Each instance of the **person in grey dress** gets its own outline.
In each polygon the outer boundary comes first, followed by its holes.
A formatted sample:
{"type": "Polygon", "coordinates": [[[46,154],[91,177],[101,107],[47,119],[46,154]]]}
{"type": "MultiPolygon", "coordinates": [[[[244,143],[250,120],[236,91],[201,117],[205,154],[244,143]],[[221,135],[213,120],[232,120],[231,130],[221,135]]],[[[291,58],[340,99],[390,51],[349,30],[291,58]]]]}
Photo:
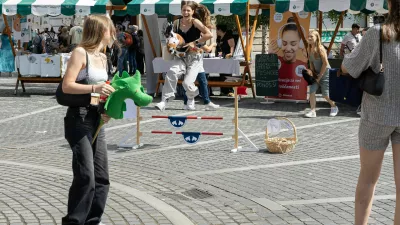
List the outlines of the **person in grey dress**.
{"type": "MultiPolygon", "coordinates": [[[[380,173],[385,150],[391,141],[392,146],[394,169],[394,173],[396,188],[396,199],[400,198],[400,178],[400,66],[400,0],[388,0],[389,12],[386,22],[382,26],[383,32],[382,36],[383,46],[383,62],[385,85],[382,96],[375,96],[364,93],[362,103],[361,119],[359,129],[360,161],[361,167],[356,191],[355,204],[355,225],[366,225],[371,211],[373,197],[375,189],[380,173]]],[[[358,46],[349,54],[344,59],[341,69],[343,73],[347,73],[357,79],[363,71],[370,67],[377,73],[381,68],[379,57],[380,26],[378,25],[370,28],[358,46]]],[[[394,219],[394,224],[400,224],[400,202],[397,200],[394,219]]]]}

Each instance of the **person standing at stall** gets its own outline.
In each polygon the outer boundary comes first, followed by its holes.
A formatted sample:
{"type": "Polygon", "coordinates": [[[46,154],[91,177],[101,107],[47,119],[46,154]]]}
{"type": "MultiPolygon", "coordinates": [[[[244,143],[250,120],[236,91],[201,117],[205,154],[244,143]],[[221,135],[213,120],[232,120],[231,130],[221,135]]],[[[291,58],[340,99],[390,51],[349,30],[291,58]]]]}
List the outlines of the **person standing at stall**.
{"type": "Polygon", "coordinates": [[[137,34],[139,42],[139,45],[136,53],[137,69],[140,71],[141,75],[144,75],[145,71],[144,70],[144,56],[145,58],[144,47],[143,32],[142,30],[138,30],[137,34]]]}
{"type": "Polygon", "coordinates": [[[360,42],[362,38],[361,34],[360,33],[360,25],[357,24],[353,24],[352,26],[352,30],[348,33],[345,36],[341,44],[340,52],[340,56],[343,57],[344,57],[345,54],[347,54],[351,53],[360,42]]]}
{"type": "MultiPolygon", "coordinates": [[[[221,38],[217,44],[219,48],[222,53],[223,58],[229,59],[233,57],[234,52],[235,48],[235,41],[232,34],[232,30],[228,30],[227,26],[224,24],[218,24],[216,27],[217,31],[217,35],[221,38]]],[[[221,94],[224,94],[230,96],[228,97],[233,97],[234,93],[233,88],[227,88],[221,87],[221,94]]],[[[232,74],[220,74],[219,81],[225,81],[227,76],[232,76],[232,74]]]]}
{"type": "Polygon", "coordinates": [[[0,44],[0,73],[2,72],[6,72],[10,73],[14,71],[15,69],[14,60],[14,56],[12,50],[12,46],[11,46],[8,34],[10,33],[10,29],[6,27],[7,28],[4,28],[1,35],[0,44]]]}
{"type": "MultiPolygon", "coordinates": [[[[64,123],[65,136],[72,150],[72,161],[73,179],[72,184],[69,190],[68,201],[68,212],[66,216],[62,218],[62,225],[78,225],[91,224],[96,225],[101,224],[101,219],[105,208],[110,185],[108,168],[107,147],[104,128],[101,129],[94,143],[92,144],[93,138],[101,119],[106,123],[111,119],[104,114],[100,114],[98,97],[92,97],[90,105],[83,107],[68,107],[64,123]]],[[[91,15],[86,18],[83,27],[83,31],[82,40],[78,47],[74,50],[68,64],[62,87],[64,93],[69,94],[84,94],[97,93],[103,96],[108,96],[115,91],[113,87],[105,83],[108,78],[106,66],[107,62],[106,56],[102,53],[105,46],[110,46],[115,38],[115,29],[110,18],[100,15],[91,15]],[[80,84],[76,82],[87,78],[89,84],[80,84]]]]}

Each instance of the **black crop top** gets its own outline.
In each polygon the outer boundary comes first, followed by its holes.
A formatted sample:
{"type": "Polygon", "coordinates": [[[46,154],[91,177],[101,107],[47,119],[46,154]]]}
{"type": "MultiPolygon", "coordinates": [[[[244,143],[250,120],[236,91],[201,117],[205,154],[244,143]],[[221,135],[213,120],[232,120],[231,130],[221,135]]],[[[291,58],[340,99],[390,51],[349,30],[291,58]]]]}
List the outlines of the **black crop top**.
{"type": "Polygon", "coordinates": [[[177,33],[182,36],[182,37],[185,41],[185,43],[188,43],[193,42],[200,38],[201,34],[201,31],[197,28],[195,27],[193,23],[192,24],[192,25],[186,33],[181,30],[180,27],[180,19],[178,19],[177,31],[175,32],[177,33]]]}

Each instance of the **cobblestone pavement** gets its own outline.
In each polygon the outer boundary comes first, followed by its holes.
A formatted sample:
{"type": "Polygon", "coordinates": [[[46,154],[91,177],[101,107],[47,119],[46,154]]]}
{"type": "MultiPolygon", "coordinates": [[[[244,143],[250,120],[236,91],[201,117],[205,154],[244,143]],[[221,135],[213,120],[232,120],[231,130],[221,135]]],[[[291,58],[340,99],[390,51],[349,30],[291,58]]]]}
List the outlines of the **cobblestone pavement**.
{"type": "MultiPolygon", "coordinates": [[[[232,120],[234,113],[232,98],[214,97],[213,101],[223,106],[219,111],[205,112],[201,104],[196,105],[199,111],[183,111],[180,99],[173,101],[166,112],[161,113],[153,109],[153,105],[141,110],[143,118],[141,128],[142,132],[153,130],[174,130],[165,119],[152,119],[150,115],[174,115],[223,116],[225,120],[217,121],[190,120],[184,127],[185,131],[209,131],[224,132],[225,136],[203,136],[197,145],[184,144],[182,135],[151,135],[145,132],[140,140],[145,145],[139,150],[119,150],[116,145],[128,134],[132,134],[127,143],[133,143],[135,139],[136,120],[112,120],[106,127],[109,155],[111,188],[103,223],[116,225],[135,224],[213,225],[286,224],[353,224],[354,194],[359,168],[357,133],[359,118],[355,113],[355,109],[340,104],[340,114],[334,118],[328,117],[329,105],[321,101],[318,105],[318,118],[306,119],[302,116],[308,105],[290,103],[260,104],[262,99],[245,98],[239,103],[240,129],[262,150],[258,153],[252,152],[231,153],[233,128],[232,120]],[[270,154],[266,152],[264,138],[267,120],[277,116],[283,116],[292,120],[297,127],[299,142],[294,151],[288,154],[270,154]]],[[[63,136],[63,119],[66,109],[57,105],[54,96],[56,84],[26,84],[27,93],[12,94],[16,78],[0,78],[0,172],[0,224],[59,224],[66,211],[68,189],[71,182],[71,152],[63,136]]],[[[392,169],[391,150],[388,148],[376,194],[376,198],[370,220],[371,224],[392,224],[395,201],[395,189],[392,169]]],[[[240,139],[240,146],[249,147],[247,143],[240,139]]]]}

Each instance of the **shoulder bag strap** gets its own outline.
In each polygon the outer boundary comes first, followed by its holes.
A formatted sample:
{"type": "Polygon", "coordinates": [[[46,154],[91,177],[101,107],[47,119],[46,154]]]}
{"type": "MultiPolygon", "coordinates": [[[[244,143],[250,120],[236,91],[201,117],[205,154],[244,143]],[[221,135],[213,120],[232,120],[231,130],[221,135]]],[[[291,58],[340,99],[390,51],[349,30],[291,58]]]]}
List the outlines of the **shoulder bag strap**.
{"type": "Polygon", "coordinates": [[[177,24],[175,33],[179,33],[178,32],[180,28],[180,19],[178,19],[178,23],[177,24]]]}
{"type": "Polygon", "coordinates": [[[87,51],[86,53],[86,79],[90,78],[89,77],[89,59],[87,51]]]}
{"type": "Polygon", "coordinates": [[[380,32],[379,36],[380,44],[380,63],[382,68],[382,63],[383,59],[382,61],[383,56],[381,55],[383,55],[382,51],[383,47],[383,43],[382,39],[383,33],[382,24],[378,25],[380,26],[380,32]]]}

